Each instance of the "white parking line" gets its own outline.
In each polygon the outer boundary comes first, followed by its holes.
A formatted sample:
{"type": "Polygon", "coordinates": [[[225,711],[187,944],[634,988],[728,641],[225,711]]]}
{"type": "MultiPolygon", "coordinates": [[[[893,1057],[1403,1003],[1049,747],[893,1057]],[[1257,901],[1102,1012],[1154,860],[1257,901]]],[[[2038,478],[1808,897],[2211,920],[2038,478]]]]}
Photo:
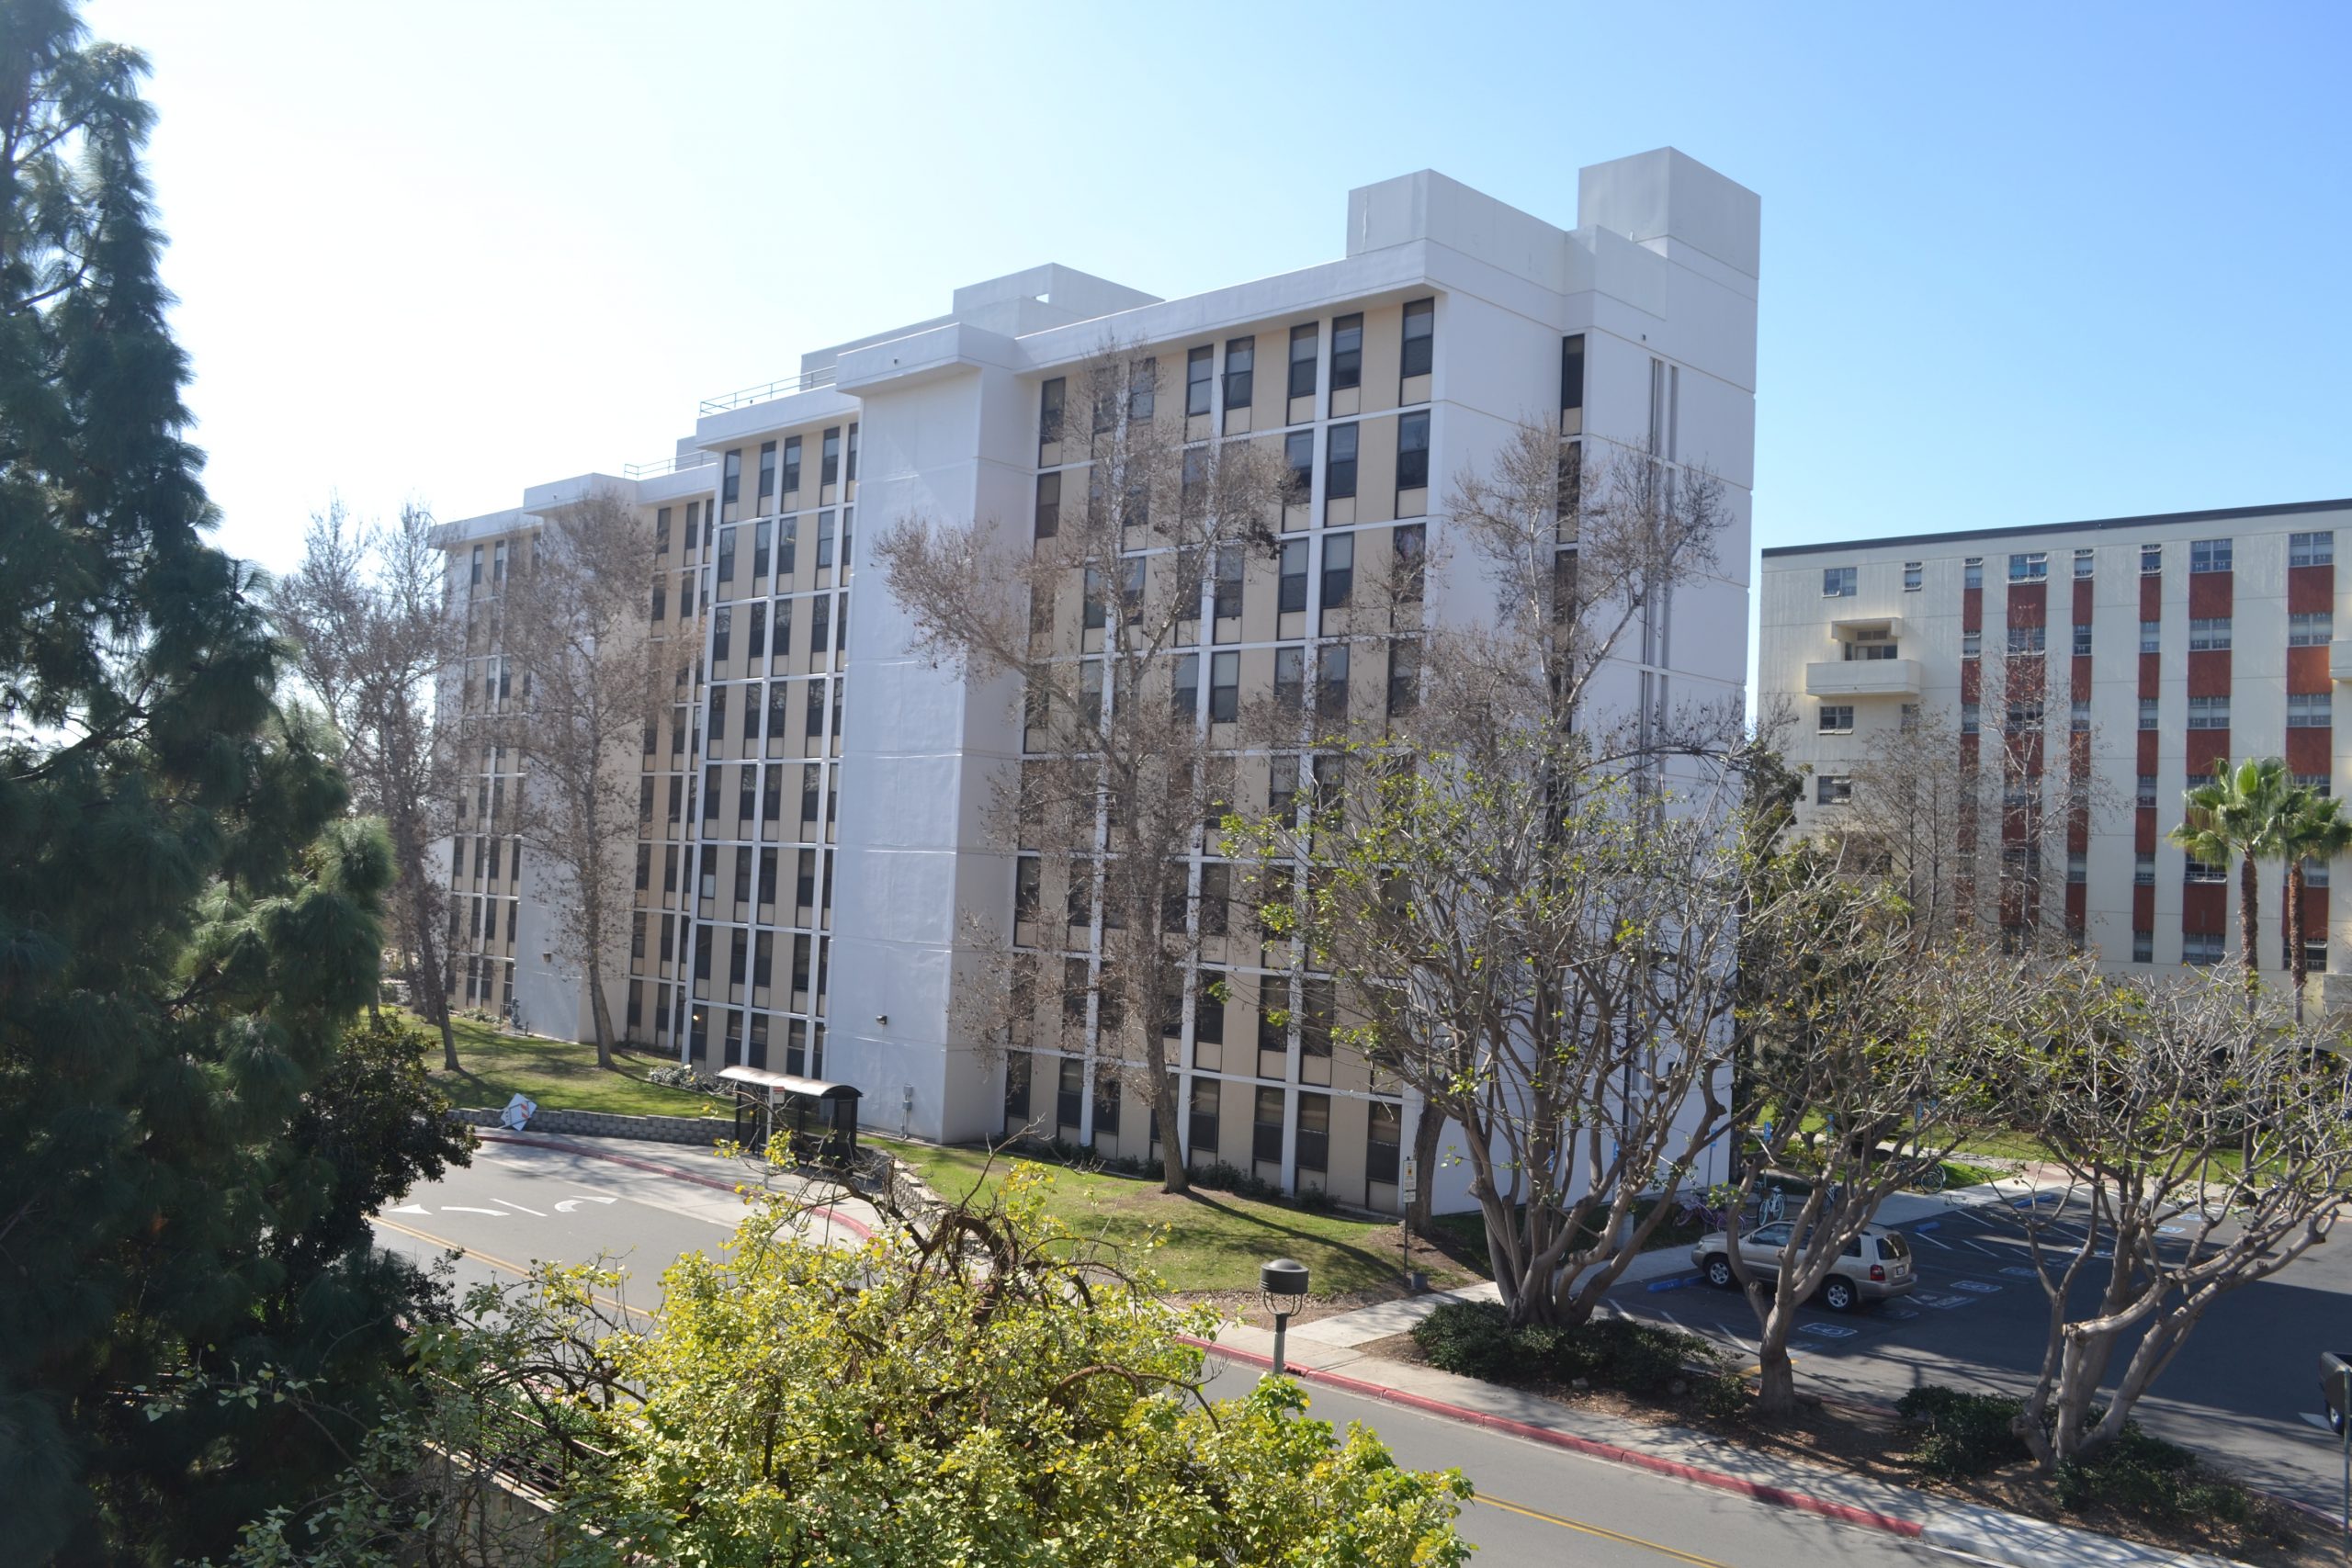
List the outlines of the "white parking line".
{"type": "Polygon", "coordinates": [[[1962,1244],[1988,1256],[1998,1257],[2000,1253],[1977,1242],[1963,1238],[1960,1238],[1962,1244]]]}
{"type": "Polygon", "coordinates": [[[1912,1240],[1928,1242],[1944,1250],[1951,1250],[1950,1245],[1932,1235],[1916,1232],[1910,1233],[1912,1240]]]}

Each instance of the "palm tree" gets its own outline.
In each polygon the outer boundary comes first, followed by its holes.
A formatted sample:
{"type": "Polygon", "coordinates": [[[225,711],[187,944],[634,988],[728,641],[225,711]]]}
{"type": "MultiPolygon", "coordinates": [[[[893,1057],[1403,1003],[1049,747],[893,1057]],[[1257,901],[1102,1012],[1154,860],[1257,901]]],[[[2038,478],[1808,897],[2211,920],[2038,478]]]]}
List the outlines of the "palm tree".
{"type": "Polygon", "coordinates": [[[2212,780],[2184,792],[2188,810],[2184,820],[2167,837],[2194,858],[2208,864],[2226,866],[2233,857],[2240,858],[2242,959],[2250,1010],[2258,982],[2257,860],[2281,858],[2286,852],[2285,832],[2299,792],[2283,759],[2245,760],[2233,768],[2225,761],[2216,761],[2212,780]]]}
{"type": "Polygon", "coordinates": [[[2318,791],[2296,785],[2296,799],[2286,822],[2283,846],[2287,854],[2288,923],[2290,929],[2289,960],[2294,990],[2297,1022],[2302,1021],[2304,987],[2308,976],[2303,906],[2306,862],[2317,862],[2324,866],[2352,848],[2352,818],[2345,818],[2341,802],[2318,791]]]}

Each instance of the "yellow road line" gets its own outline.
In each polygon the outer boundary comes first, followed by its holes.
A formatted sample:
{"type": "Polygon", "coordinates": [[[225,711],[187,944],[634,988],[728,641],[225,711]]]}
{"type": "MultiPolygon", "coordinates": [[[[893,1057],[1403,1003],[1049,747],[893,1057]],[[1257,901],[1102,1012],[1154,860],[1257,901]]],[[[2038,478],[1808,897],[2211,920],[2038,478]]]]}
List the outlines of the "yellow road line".
{"type": "Polygon", "coordinates": [[[1642,1549],[1674,1561],[1693,1565],[1697,1568],[1728,1568],[1727,1564],[1658,1543],[1597,1526],[1559,1517],[1479,1493],[1474,1501],[1533,1519],[1588,1535],[1642,1549]]]}
{"type": "MultiPolygon", "coordinates": [[[[532,1271],[529,1268],[455,1240],[425,1232],[376,1214],[369,1222],[434,1246],[452,1248],[516,1278],[527,1278],[532,1271]]],[[[592,1294],[590,1300],[632,1316],[651,1320],[652,1314],[613,1298],[592,1294]]]]}

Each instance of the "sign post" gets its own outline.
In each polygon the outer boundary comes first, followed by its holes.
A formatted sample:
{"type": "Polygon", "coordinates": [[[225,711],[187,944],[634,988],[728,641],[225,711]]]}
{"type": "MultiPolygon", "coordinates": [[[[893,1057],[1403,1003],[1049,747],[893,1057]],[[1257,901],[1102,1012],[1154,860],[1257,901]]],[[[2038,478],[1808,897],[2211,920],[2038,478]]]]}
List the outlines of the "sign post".
{"type": "Polygon", "coordinates": [[[1405,1160],[1403,1180],[1400,1187],[1400,1262],[1408,1290],[1413,1286],[1415,1276],[1410,1261],[1410,1223],[1412,1210],[1418,1197],[1418,1175],[1413,1156],[1408,1156],[1405,1160]]]}

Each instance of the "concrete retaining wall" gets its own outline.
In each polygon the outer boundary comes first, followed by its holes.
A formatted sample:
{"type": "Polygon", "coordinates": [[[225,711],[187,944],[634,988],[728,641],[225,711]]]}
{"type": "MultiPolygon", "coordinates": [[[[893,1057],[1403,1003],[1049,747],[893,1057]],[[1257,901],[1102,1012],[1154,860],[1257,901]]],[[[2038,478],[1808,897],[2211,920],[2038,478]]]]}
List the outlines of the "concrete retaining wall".
{"type": "MultiPolygon", "coordinates": [[[[532,1117],[525,1130],[528,1133],[580,1136],[628,1138],[682,1145],[707,1146],[733,1136],[733,1122],[728,1118],[623,1114],[542,1109],[532,1117]]],[[[499,1127],[501,1111],[489,1109],[454,1109],[448,1113],[455,1119],[479,1128],[499,1127]]]]}

